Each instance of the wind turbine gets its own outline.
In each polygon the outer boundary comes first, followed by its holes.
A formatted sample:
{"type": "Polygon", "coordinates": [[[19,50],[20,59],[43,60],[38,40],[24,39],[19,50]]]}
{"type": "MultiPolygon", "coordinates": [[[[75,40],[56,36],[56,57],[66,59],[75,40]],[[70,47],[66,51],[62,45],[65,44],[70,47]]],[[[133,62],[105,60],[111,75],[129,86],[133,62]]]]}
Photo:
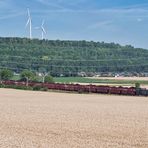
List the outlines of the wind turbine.
{"type": "Polygon", "coordinates": [[[27,11],[28,15],[28,19],[26,25],[26,29],[29,25],[29,38],[32,39],[32,20],[29,9],[28,7],[27,11]]]}
{"type": "Polygon", "coordinates": [[[46,33],[44,26],[45,21],[43,19],[41,26],[39,27],[34,28],[36,29],[40,29],[41,31],[41,37],[43,41],[44,37],[44,36],[46,33]]]}
{"type": "Polygon", "coordinates": [[[43,19],[41,27],[42,35],[42,41],[44,38],[44,34],[46,34],[46,32],[44,26],[45,21],[43,19]]]}

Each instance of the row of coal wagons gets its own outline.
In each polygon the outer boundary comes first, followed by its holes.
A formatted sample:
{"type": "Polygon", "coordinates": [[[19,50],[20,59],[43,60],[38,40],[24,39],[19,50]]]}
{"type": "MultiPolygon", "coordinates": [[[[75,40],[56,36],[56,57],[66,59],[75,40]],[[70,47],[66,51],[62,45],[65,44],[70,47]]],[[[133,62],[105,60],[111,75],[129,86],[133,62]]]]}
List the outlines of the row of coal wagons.
{"type": "Polygon", "coordinates": [[[91,93],[95,93],[110,94],[114,94],[129,95],[136,95],[136,91],[135,88],[131,88],[117,87],[103,86],[91,85],[87,85],[73,84],[69,84],[53,83],[47,83],[43,84],[43,87],[47,87],[49,89],[61,90],[68,91],[85,92],[91,93]]]}
{"type": "MultiPolygon", "coordinates": [[[[147,89],[143,89],[139,88],[140,89],[136,89],[133,87],[129,88],[125,87],[121,87],[105,86],[89,85],[72,84],[55,83],[43,83],[29,82],[28,85],[33,87],[34,86],[38,86],[36,85],[40,86],[45,87],[49,89],[57,90],[70,91],[82,92],[91,93],[95,93],[110,94],[127,95],[133,95],[133,96],[137,95],[148,96],[148,91],[147,89]]],[[[15,81],[3,81],[3,84],[8,85],[14,85],[21,86],[25,86],[26,84],[25,82],[15,81]]]]}

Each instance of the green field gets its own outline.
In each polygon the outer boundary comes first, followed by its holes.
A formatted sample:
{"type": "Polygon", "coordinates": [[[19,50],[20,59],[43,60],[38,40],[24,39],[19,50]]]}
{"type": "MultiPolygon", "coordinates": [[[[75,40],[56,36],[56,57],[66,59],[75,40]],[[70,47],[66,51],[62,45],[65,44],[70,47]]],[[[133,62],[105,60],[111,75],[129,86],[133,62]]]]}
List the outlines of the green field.
{"type": "MultiPolygon", "coordinates": [[[[58,83],[86,83],[90,84],[88,83],[103,84],[112,84],[117,85],[115,84],[120,85],[120,84],[123,85],[133,85],[138,82],[139,83],[143,85],[148,85],[148,81],[144,80],[120,80],[104,79],[96,79],[81,77],[54,77],[54,81],[58,83]]],[[[14,75],[13,80],[18,80],[19,78],[19,76],[15,76],[14,75]]],[[[41,77],[38,77],[39,81],[41,81],[41,77]]]]}
{"type": "Polygon", "coordinates": [[[94,77],[94,79],[82,77],[56,77],[58,78],[54,78],[55,82],[64,83],[76,83],[74,82],[81,83],[97,83],[95,84],[99,83],[103,84],[101,83],[108,84],[128,84],[126,85],[130,84],[132,85],[138,82],[138,83],[147,85],[148,83],[148,81],[144,80],[119,80],[103,79],[95,79],[94,77]]]}

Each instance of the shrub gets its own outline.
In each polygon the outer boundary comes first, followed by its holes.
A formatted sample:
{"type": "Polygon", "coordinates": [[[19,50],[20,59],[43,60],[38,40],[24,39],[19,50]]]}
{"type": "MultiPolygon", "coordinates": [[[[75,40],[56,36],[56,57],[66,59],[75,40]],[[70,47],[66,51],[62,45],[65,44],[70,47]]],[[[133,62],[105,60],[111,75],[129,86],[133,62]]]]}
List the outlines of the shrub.
{"type": "Polygon", "coordinates": [[[42,89],[42,86],[38,85],[34,86],[33,85],[33,90],[38,91],[42,89]]]}
{"type": "Polygon", "coordinates": [[[138,81],[136,84],[135,82],[135,87],[136,89],[140,88],[140,83],[138,81]]]}
{"type": "Polygon", "coordinates": [[[0,88],[4,88],[6,86],[4,84],[0,84],[0,88]]]}
{"type": "Polygon", "coordinates": [[[48,91],[48,88],[47,87],[43,87],[42,89],[41,87],[41,91],[48,91]]]}
{"type": "Polygon", "coordinates": [[[53,77],[49,75],[45,77],[45,82],[50,83],[54,83],[53,77]]]}

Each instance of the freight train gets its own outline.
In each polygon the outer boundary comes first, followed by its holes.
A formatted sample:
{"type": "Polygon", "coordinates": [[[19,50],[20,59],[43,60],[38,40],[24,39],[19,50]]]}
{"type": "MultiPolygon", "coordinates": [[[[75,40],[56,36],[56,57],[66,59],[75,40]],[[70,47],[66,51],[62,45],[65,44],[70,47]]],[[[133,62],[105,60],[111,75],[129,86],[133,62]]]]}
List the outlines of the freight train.
{"type": "MultiPolygon", "coordinates": [[[[53,83],[46,83],[32,82],[28,82],[27,86],[33,87],[37,87],[46,88],[50,90],[54,90],[69,91],[83,93],[90,93],[107,94],[125,95],[138,96],[148,96],[148,89],[139,88],[137,89],[134,87],[126,88],[128,87],[123,87],[105,86],[100,86],[94,85],[88,84],[90,85],[71,84],[53,83]]],[[[10,80],[8,81],[2,81],[1,83],[5,85],[21,86],[26,86],[26,82],[18,81],[14,81],[10,80]]]]}

